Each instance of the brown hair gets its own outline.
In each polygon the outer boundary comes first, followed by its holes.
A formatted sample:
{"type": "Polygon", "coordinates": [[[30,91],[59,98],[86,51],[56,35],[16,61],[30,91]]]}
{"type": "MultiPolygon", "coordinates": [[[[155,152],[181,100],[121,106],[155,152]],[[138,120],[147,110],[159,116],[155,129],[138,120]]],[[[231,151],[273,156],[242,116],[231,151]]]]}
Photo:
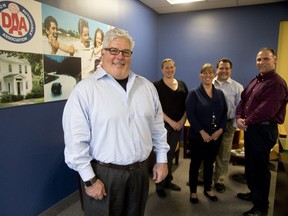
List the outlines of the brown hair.
{"type": "Polygon", "coordinates": [[[99,28],[97,28],[94,35],[94,47],[96,47],[96,41],[97,33],[100,32],[102,38],[102,42],[103,42],[104,36],[104,32],[99,28]]]}
{"type": "Polygon", "coordinates": [[[219,66],[220,62],[227,63],[231,64],[230,65],[231,70],[232,68],[232,63],[230,59],[226,58],[220,58],[222,59],[218,60],[216,67],[217,69],[219,66]]]}
{"type": "Polygon", "coordinates": [[[173,59],[169,58],[165,58],[162,62],[161,66],[162,70],[164,66],[164,63],[169,62],[173,62],[174,64],[174,66],[176,66],[175,61],[173,59]]]}
{"type": "Polygon", "coordinates": [[[212,70],[213,73],[215,73],[215,71],[213,65],[209,63],[205,63],[201,68],[200,74],[201,74],[207,70],[208,68],[208,70],[212,70]]]}
{"type": "Polygon", "coordinates": [[[88,23],[87,21],[81,18],[80,18],[78,22],[78,31],[80,35],[83,33],[83,28],[85,27],[89,28],[88,23]]]}

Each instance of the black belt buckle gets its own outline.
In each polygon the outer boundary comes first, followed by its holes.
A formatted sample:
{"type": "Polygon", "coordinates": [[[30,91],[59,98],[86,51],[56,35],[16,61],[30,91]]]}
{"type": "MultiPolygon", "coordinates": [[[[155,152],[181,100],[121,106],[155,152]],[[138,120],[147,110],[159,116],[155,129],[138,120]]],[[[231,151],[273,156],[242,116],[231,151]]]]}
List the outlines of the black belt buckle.
{"type": "Polygon", "coordinates": [[[138,168],[139,167],[139,163],[134,163],[136,164],[128,165],[128,170],[130,171],[138,168]]]}
{"type": "Polygon", "coordinates": [[[141,162],[137,162],[129,166],[129,170],[133,170],[138,168],[143,165],[145,161],[141,162]]]}
{"type": "Polygon", "coordinates": [[[261,125],[276,125],[277,123],[272,122],[268,121],[264,121],[259,124],[261,125]]]}

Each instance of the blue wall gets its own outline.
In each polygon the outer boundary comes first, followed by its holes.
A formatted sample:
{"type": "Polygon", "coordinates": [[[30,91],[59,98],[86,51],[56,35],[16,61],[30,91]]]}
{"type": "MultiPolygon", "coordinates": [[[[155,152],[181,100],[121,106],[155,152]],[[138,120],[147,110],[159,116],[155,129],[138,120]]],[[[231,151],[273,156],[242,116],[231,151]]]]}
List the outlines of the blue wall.
{"type": "MultiPolygon", "coordinates": [[[[255,68],[255,55],[258,49],[263,46],[277,47],[279,20],[288,19],[288,4],[286,3],[202,11],[196,12],[158,15],[136,0],[63,0],[59,1],[51,0],[42,0],[45,4],[89,18],[128,30],[136,42],[135,51],[132,58],[132,70],[146,77],[152,81],[161,78],[160,63],[164,57],[171,57],[176,60],[177,68],[177,77],[186,81],[190,89],[199,84],[198,75],[201,65],[206,62],[215,63],[218,58],[225,56],[230,57],[234,61],[233,77],[245,85],[257,72],[255,68]]],[[[35,105],[0,109],[0,135],[1,139],[0,148],[0,169],[1,173],[0,182],[0,195],[1,199],[0,210],[0,215],[9,216],[19,215],[24,216],[30,216],[39,214],[77,189],[76,174],[65,165],[63,155],[64,143],[61,123],[62,113],[65,101],[35,105]]]]}
{"type": "MultiPolygon", "coordinates": [[[[279,24],[281,20],[288,20],[288,2],[232,8],[194,12],[177,13],[165,15],[161,15],[159,19],[159,45],[158,43],[159,52],[158,65],[161,64],[162,59],[169,56],[175,59],[177,68],[176,77],[185,81],[190,89],[200,84],[199,75],[200,69],[203,64],[208,62],[216,65],[217,60],[223,57],[229,57],[233,63],[232,77],[241,83],[246,86],[251,79],[258,73],[255,66],[255,58],[258,50],[262,47],[267,46],[277,49],[278,41],[279,24]]],[[[158,79],[162,76],[159,72],[158,79]]]]}
{"type": "MultiPolygon", "coordinates": [[[[61,120],[65,101],[57,102],[10,108],[0,109],[0,173],[0,216],[31,216],[38,215],[73,192],[77,190],[77,178],[76,173],[68,168],[64,162],[63,150],[64,150],[63,134],[61,120]]],[[[134,39],[136,43],[132,67],[139,73],[147,77],[153,77],[152,71],[157,63],[157,29],[157,25],[158,15],[157,14],[136,1],[97,0],[100,4],[96,5],[94,0],[70,0],[52,1],[41,1],[48,5],[108,24],[127,29],[134,39]],[[140,42],[145,40],[145,44],[140,42]]]]}
{"type": "Polygon", "coordinates": [[[0,179],[1,183],[0,192],[1,200],[0,215],[36,215],[55,203],[55,202],[71,193],[76,187],[76,180],[75,173],[69,169],[63,162],[63,137],[61,121],[60,122],[64,102],[47,104],[0,109],[1,121],[0,129],[1,133],[1,144],[0,165],[1,175],[0,179]]]}

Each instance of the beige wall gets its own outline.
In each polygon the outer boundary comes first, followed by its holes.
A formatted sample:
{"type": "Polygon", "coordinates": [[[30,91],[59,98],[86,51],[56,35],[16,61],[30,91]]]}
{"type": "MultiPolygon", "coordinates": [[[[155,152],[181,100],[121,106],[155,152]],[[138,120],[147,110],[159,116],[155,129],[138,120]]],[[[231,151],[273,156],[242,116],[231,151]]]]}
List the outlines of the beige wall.
{"type": "MultiPolygon", "coordinates": [[[[280,24],[279,34],[278,43],[278,50],[277,54],[278,58],[277,63],[277,71],[286,81],[288,84],[288,39],[287,41],[288,35],[288,21],[281,21],[280,24]]],[[[284,124],[284,126],[287,132],[288,132],[288,107],[286,107],[286,112],[287,112],[284,124]]]]}

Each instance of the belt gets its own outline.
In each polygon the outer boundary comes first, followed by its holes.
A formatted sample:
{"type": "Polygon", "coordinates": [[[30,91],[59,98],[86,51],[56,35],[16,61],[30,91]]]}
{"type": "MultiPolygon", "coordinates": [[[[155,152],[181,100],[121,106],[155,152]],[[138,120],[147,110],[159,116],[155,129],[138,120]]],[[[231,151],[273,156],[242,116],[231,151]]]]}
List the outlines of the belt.
{"type": "Polygon", "coordinates": [[[141,162],[137,162],[132,164],[126,165],[120,165],[109,163],[104,163],[96,160],[92,160],[91,163],[95,163],[100,165],[103,166],[110,168],[117,169],[122,169],[131,170],[139,168],[141,166],[146,163],[147,160],[145,160],[141,162]]]}
{"type": "Polygon", "coordinates": [[[258,124],[260,125],[277,125],[277,123],[268,121],[264,121],[260,123],[258,124]]]}

